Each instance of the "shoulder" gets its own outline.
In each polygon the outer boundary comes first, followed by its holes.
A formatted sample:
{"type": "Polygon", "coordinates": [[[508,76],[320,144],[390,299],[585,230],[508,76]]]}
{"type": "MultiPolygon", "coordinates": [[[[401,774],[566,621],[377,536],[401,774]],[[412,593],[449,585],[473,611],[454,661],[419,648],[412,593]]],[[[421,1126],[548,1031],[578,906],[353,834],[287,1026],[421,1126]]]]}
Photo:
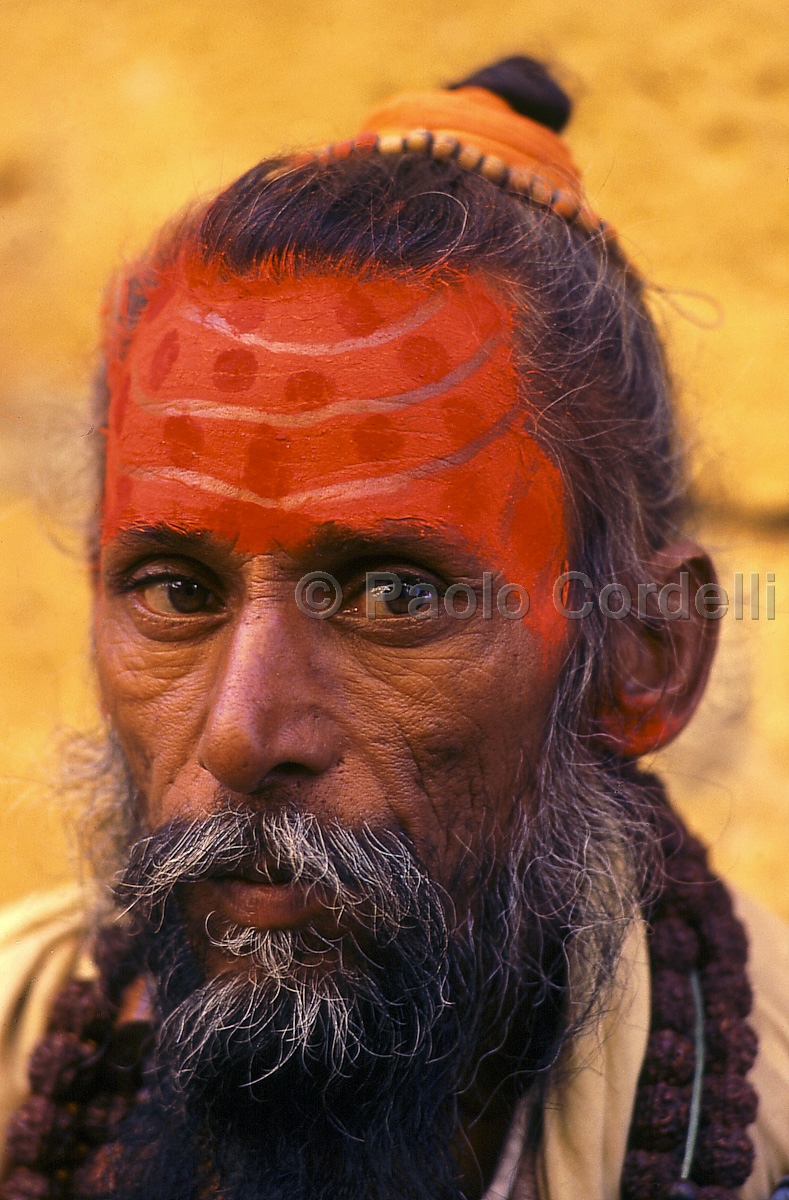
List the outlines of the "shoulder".
{"type": "Polygon", "coordinates": [[[88,927],[89,903],[85,892],[74,885],[43,895],[31,896],[0,911],[0,1140],[8,1118],[27,1093],[27,1065],[32,1048],[43,1032],[54,996],[67,978],[78,968],[88,927]]]}
{"type": "Polygon", "coordinates": [[[756,1122],[750,1131],[756,1150],[755,1170],[742,1190],[743,1200],[764,1200],[781,1177],[789,1171],[789,925],[744,895],[734,891],[735,908],[746,929],[749,940],[749,976],[755,998],[749,1021],[760,1039],[757,1059],[749,1077],[759,1095],[759,1109],[756,1122]]]}

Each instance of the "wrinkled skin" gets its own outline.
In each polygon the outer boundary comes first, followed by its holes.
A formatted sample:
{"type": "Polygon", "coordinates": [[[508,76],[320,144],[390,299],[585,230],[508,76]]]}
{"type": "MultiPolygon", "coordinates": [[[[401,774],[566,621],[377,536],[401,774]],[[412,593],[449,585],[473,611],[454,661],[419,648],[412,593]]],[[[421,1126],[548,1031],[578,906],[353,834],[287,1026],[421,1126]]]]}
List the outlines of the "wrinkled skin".
{"type": "MultiPolygon", "coordinates": [[[[199,434],[200,469],[215,491],[210,500],[189,487],[184,465],[183,425],[147,415],[160,481],[133,443],[131,466],[114,431],[124,428],[126,387],[110,416],[109,521],[97,573],[95,643],[103,704],[124,750],[141,802],[141,826],[154,831],[174,820],[204,817],[222,807],[296,806],[322,821],[403,832],[446,897],[450,926],[474,901],[468,886],[481,860],[497,856],[516,806],[526,805],[562,667],[574,630],[552,604],[552,587],[569,559],[564,490],[558,470],[528,433],[528,412],[500,331],[510,327],[507,310],[488,292],[486,340],[476,352],[486,371],[479,411],[500,403],[502,430],[486,440],[459,429],[456,412],[474,401],[474,371],[464,379],[461,401],[447,381],[474,344],[478,280],[470,300],[458,284],[451,298],[466,325],[446,345],[446,376],[425,386],[441,409],[420,428],[367,426],[359,461],[342,459],[355,415],[341,414],[326,422],[320,451],[356,474],[321,504],[299,503],[285,489],[281,505],[269,504],[268,479],[297,479],[303,496],[325,483],[320,469],[311,477],[312,443],[275,439],[246,487],[267,498],[264,513],[216,499],[216,478],[229,496],[227,455],[210,460],[212,425],[199,434]],[[439,602],[437,619],[376,593],[368,616],[365,572],[395,572],[407,586],[430,585],[441,598],[451,584],[468,585],[477,596],[477,611],[468,621],[448,615],[439,602]],[[312,571],[330,572],[343,588],[343,604],[328,620],[310,619],[294,600],[297,582],[312,571]],[[507,582],[528,588],[530,609],[514,621],[496,609],[496,592],[507,582]],[[368,497],[360,487],[372,452],[378,473],[403,476],[403,485],[368,497]],[[492,616],[484,617],[484,574],[491,576],[492,616]],[[427,454],[446,468],[416,476],[427,454]]],[[[623,749],[646,709],[671,737],[691,715],[711,654],[698,655],[698,623],[678,629],[673,659],[632,637],[626,645],[628,687],[606,728],[623,749]],[[694,664],[681,688],[668,686],[674,658],[694,664]]],[[[193,884],[184,905],[198,950],[208,918],[272,929],[321,924],[319,895],[306,896],[283,881],[246,879],[193,884]]],[[[174,320],[187,340],[195,300],[176,292],[145,329],[145,318],[129,357],[132,386],[172,351],[174,320]]],[[[469,1197],[492,1172],[509,1116],[493,1107],[470,1131],[471,1155],[482,1171],[463,1163],[469,1197]]],[[[333,280],[320,295],[311,281],[309,337],[323,346],[342,339],[333,325],[333,280]]],[[[203,371],[188,373],[188,362],[165,397],[146,396],[152,412],[177,410],[180,393],[214,403],[203,371]]],[[[281,317],[291,338],[295,284],[290,282],[281,316],[276,289],[265,291],[267,337],[281,317]]],[[[255,326],[239,320],[239,298],[223,295],[213,304],[226,328],[255,326]]],[[[273,363],[260,393],[245,391],[244,403],[271,411],[273,363]]],[[[383,373],[363,394],[398,396],[406,384],[383,373]]],[[[354,283],[353,305],[367,316],[382,299],[354,283]]],[[[661,578],[673,579],[693,547],[668,554],[661,578]]],[[[211,972],[235,969],[218,951],[201,949],[211,972]]],[[[407,288],[391,302],[395,320],[416,303],[407,288]]],[[[248,416],[228,438],[235,451],[250,431],[248,416]]],[[[216,387],[230,388],[226,371],[216,387]]]]}
{"type": "Polygon", "coordinates": [[[110,416],[105,536],[96,604],[96,641],[102,694],[144,802],[147,826],[211,812],[219,800],[256,805],[291,801],[322,818],[405,831],[440,883],[451,889],[460,860],[504,821],[527,788],[563,657],[567,626],[551,602],[551,588],[567,556],[563,488],[558,470],[525,430],[528,419],[509,347],[510,312],[478,276],[429,286],[390,279],[363,283],[340,275],[260,285],[210,287],[179,274],[143,317],[128,359],[111,367],[114,395],[110,416]],[[468,620],[404,612],[405,604],[378,602],[374,621],[366,616],[365,571],[397,571],[405,584],[432,584],[441,597],[451,583],[469,584],[478,595],[478,612],[468,620]],[[342,585],[345,603],[326,621],[309,619],[295,604],[294,585],[307,571],[329,571],[342,585]],[[521,620],[500,615],[494,599],[505,582],[527,587],[531,605],[521,620]],[[492,618],[483,617],[483,575],[491,575],[492,618]],[[329,494],[309,500],[329,480],[329,494]]]}
{"type": "MultiPolygon", "coordinates": [[[[97,574],[95,641],[103,704],[122,745],[141,799],[143,828],[155,830],[173,820],[205,816],[218,808],[291,804],[329,822],[402,831],[445,894],[450,924],[462,919],[470,900],[465,884],[503,836],[514,806],[528,801],[531,772],[538,756],[565,651],[568,627],[551,602],[551,588],[568,554],[560,473],[517,421],[508,417],[504,433],[465,462],[367,502],[356,493],[261,524],[232,527],[233,511],[225,504],[218,519],[187,489],[161,506],[148,482],[132,495],[131,513],[108,527],[97,574]],[[431,584],[441,598],[451,584],[469,585],[478,596],[478,612],[468,620],[450,617],[440,602],[436,619],[379,595],[368,618],[365,572],[394,571],[406,585],[431,584]],[[295,603],[294,587],[306,571],[329,571],[343,587],[343,606],[327,620],[310,619],[295,603]],[[496,610],[496,594],[505,582],[527,587],[531,603],[525,616],[513,620],[496,610]],[[489,573],[493,615],[483,616],[484,573],[489,573]]],[[[191,885],[184,905],[199,949],[207,917],[268,928],[322,924],[315,902],[289,887],[235,880],[191,885]]],[[[387,429],[380,450],[399,445],[385,471],[410,470],[423,455],[456,454],[461,433],[453,414],[442,424],[440,412],[420,433],[405,423],[395,442],[387,429]]],[[[506,414],[520,407],[510,356],[499,339],[478,403],[483,414],[490,393],[506,414]]],[[[473,1154],[486,1177],[493,1167],[508,1118],[494,1105],[472,1132],[473,1154]]],[[[472,303],[467,329],[448,342],[447,366],[463,354],[476,326],[472,303]]],[[[354,417],[341,415],[326,425],[340,456],[354,417]]],[[[131,348],[131,379],[149,375],[146,344],[143,328],[141,351],[131,348]]],[[[327,316],[324,330],[319,305],[309,335],[323,344],[338,335],[327,316]]],[[[406,384],[384,377],[365,387],[376,395],[398,393],[406,384]]],[[[235,969],[220,953],[201,948],[214,973],[235,969]]],[[[173,343],[167,310],[154,331],[159,346],[173,343]]],[[[196,372],[178,379],[186,396],[207,386],[196,372]]],[[[486,297],[487,320],[505,328],[509,317],[486,297]]],[[[110,457],[121,455],[111,433],[126,420],[117,405],[111,417],[110,457]]],[[[120,486],[104,502],[116,514],[129,495],[120,486]]],[[[309,446],[297,465],[303,490],[312,462],[309,446]]],[[[478,1191],[479,1169],[472,1167],[467,1194],[478,1191]]],[[[291,473],[299,441],[286,445],[291,473]]],[[[169,462],[183,463],[183,448],[175,447],[169,462]]],[[[447,405],[464,404],[447,386],[447,405]]],[[[460,594],[454,606],[461,615],[467,601],[460,594]]],[[[192,327],[180,321],[182,344],[192,327]]],[[[414,304],[407,289],[399,306],[414,304]]],[[[265,389],[256,403],[271,406],[265,389]]]]}
{"type": "Polygon", "coordinates": [[[396,570],[403,576],[436,583],[467,582],[481,591],[482,562],[471,562],[452,545],[427,554],[421,530],[413,530],[409,544],[398,521],[399,554],[385,553],[386,537],[372,534],[361,564],[345,552],[241,555],[207,537],[184,547],[166,531],[154,537],[119,537],[104,551],[96,615],[98,663],[104,699],[145,802],[145,821],[154,828],[174,818],[211,813],[221,793],[251,806],[290,800],[321,818],[404,830],[444,884],[449,886],[465,849],[475,850],[487,817],[505,821],[534,761],[556,683],[561,653],[546,660],[525,621],[476,615],[468,621],[403,615],[364,616],[364,569],[396,570]],[[339,578],[347,597],[343,609],[327,621],[310,620],[294,603],[295,581],[316,563],[339,578]],[[179,588],[203,597],[204,610],[182,615],[173,610],[179,588]]]}

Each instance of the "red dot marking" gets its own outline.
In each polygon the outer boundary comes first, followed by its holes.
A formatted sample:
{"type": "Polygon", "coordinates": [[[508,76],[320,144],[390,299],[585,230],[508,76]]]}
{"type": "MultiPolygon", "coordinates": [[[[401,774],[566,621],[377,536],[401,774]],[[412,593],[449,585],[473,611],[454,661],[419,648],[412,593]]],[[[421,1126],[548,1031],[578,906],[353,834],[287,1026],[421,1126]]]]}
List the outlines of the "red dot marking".
{"type": "Polygon", "coordinates": [[[404,368],[413,379],[421,383],[429,383],[436,382],[445,376],[451,369],[451,360],[445,347],[434,338],[417,335],[405,339],[399,349],[399,359],[404,368]]]}
{"type": "Polygon", "coordinates": [[[404,445],[405,440],[402,434],[392,427],[390,419],[382,414],[365,418],[353,431],[353,440],[357,448],[361,460],[371,462],[391,460],[397,457],[404,445]]]}
{"type": "Polygon", "coordinates": [[[363,337],[372,334],[383,324],[383,319],[371,297],[360,286],[352,286],[338,302],[336,311],[338,320],[341,326],[349,335],[363,337]]]}
{"type": "Polygon", "coordinates": [[[154,390],[158,390],[166,379],[178,358],[180,350],[180,344],[179,335],[177,329],[171,329],[162,339],[152,357],[149,368],[148,379],[150,387],[154,390]]]}
{"type": "Polygon", "coordinates": [[[168,417],[164,424],[164,436],[168,445],[168,456],[172,465],[183,467],[189,467],[193,465],[195,456],[204,449],[205,439],[202,431],[194,419],[186,415],[168,417]]]}
{"type": "Polygon", "coordinates": [[[215,360],[213,371],[213,381],[217,389],[223,392],[239,392],[248,390],[252,385],[258,371],[258,364],[254,353],[245,349],[235,349],[220,353],[215,360]]]}
{"type": "Polygon", "coordinates": [[[291,375],[286,382],[284,393],[286,403],[292,408],[301,409],[311,409],[320,407],[330,399],[333,390],[330,382],[325,375],[319,372],[306,370],[291,375]]]}
{"type": "Polygon", "coordinates": [[[291,472],[287,463],[282,461],[283,454],[288,446],[276,437],[274,430],[262,430],[251,442],[248,448],[243,474],[244,486],[258,495],[279,498],[286,494],[289,489],[291,480],[291,472]]]}

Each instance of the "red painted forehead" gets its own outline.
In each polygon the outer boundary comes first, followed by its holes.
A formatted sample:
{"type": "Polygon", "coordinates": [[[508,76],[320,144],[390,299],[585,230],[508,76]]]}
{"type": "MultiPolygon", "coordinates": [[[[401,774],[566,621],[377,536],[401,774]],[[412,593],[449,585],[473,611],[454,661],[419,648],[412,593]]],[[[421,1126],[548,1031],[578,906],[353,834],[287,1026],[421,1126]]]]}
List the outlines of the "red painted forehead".
{"type": "Polygon", "coordinates": [[[562,489],[557,471],[524,430],[529,417],[511,352],[511,314],[483,279],[469,275],[451,282],[409,282],[388,278],[360,281],[340,273],[293,280],[205,286],[179,278],[161,287],[144,313],[125,361],[112,360],[108,369],[111,394],[103,540],[129,528],[166,522],[181,530],[210,530],[235,542],[240,550],[259,553],[296,543],[325,521],[365,525],[394,517],[451,529],[496,558],[489,569],[523,573],[525,544],[539,545],[542,561],[564,560],[562,489]]]}

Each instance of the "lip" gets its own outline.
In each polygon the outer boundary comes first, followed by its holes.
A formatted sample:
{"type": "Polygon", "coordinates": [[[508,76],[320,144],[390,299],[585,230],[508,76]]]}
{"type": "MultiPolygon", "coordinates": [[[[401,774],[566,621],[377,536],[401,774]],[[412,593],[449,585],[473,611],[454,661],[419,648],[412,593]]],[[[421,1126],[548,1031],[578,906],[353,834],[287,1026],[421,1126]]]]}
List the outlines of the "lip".
{"type": "Polygon", "coordinates": [[[206,913],[214,911],[231,923],[263,930],[297,928],[326,913],[325,906],[320,903],[313,890],[301,884],[275,884],[268,882],[259,882],[233,876],[227,876],[204,881],[192,885],[194,902],[206,913]]]}

